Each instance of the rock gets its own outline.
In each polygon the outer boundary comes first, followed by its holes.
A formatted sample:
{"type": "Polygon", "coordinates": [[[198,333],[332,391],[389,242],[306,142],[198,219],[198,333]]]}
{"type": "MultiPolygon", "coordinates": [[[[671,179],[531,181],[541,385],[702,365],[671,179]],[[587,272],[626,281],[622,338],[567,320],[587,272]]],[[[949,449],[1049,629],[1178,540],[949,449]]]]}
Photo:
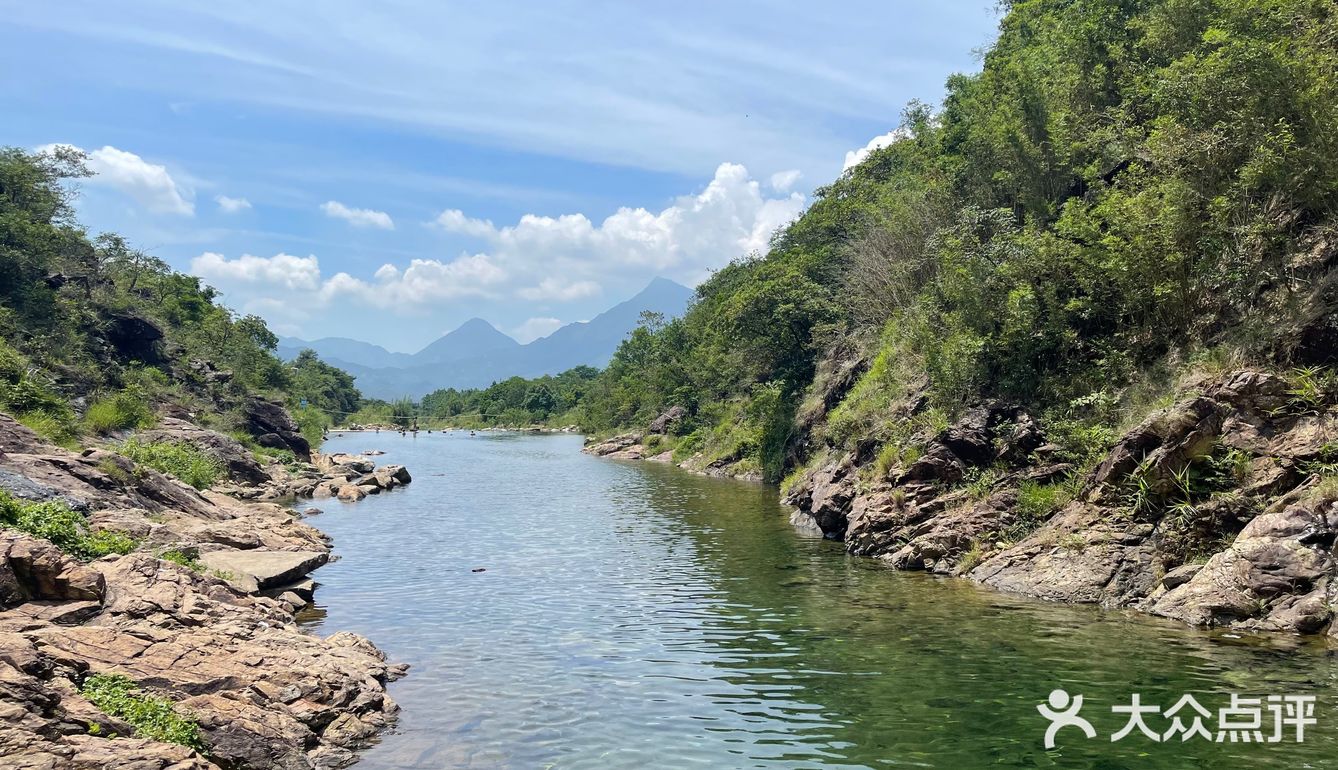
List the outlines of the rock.
{"type": "Polygon", "coordinates": [[[654,419],[648,426],[647,431],[650,434],[667,434],[687,416],[687,410],[680,406],[675,405],[654,419]]]}
{"type": "Polygon", "coordinates": [[[76,511],[87,512],[89,508],[88,502],[63,493],[57,488],[38,483],[22,475],[0,467],[0,488],[16,498],[35,502],[54,501],[59,502],[76,511]]]}
{"type": "Polygon", "coordinates": [[[386,489],[389,489],[396,485],[405,485],[411,483],[412,479],[411,475],[403,465],[391,465],[381,466],[375,470],[373,474],[381,486],[386,489]]]}
{"type": "Polygon", "coordinates": [[[196,447],[221,464],[230,480],[251,484],[261,484],[270,480],[269,476],[256,460],[251,451],[231,437],[199,427],[179,419],[165,418],[156,429],[137,432],[136,438],[147,443],[168,442],[184,442],[196,447]]]}
{"type": "Polygon", "coordinates": [[[0,457],[7,453],[18,453],[29,454],[43,451],[49,445],[34,432],[14,419],[9,415],[0,413],[0,457]]]}
{"type": "Polygon", "coordinates": [[[155,322],[128,309],[104,309],[102,313],[104,322],[103,336],[116,351],[120,360],[132,360],[154,365],[165,362],[161,342],[164,338],[164,332],[155,322]]]}
{"type": "Polygon", "coordinates": [[[61,551],[50,542],[7,531],[0,531],[0,610],[14,607],[25,602],[49,600],[62,601],[86,601],[101,602],[105,594],[105,584],[102,576],[61,551]]]}
{"type": "Polygon", "coordinates": [[[257,550],[242,551],[224,550],[200,554],[199,560],[208,568],[230,574],[232,583],[248,593],[252,593],[291,583],[327,562],[329,557],[326,552],[304,551],[279,551],[257,550]]]}
{"type": "Polygon", "coordinates": [[[355,502],[364,499],[367,495],[366,491],[361,487],[350,484],[346,484],[338,489],[337,495],[337,499],[344,502],[355,502]]]}
{"type": "Polygon", "coordinates": [[[310,462],[311,450],[308,441],[301,435],[299,427],[281,404],[257,397],[249,397],[243,405],[243,415],[247,432],[255,436],[258,443],[266,447],[291,450],[299,460],[310,462]]]}
{"type": "Polygon", "coordinates": [[[606,440],[587,446],[583,451],[587,453],[602,457],[624,452],[641,443],[642,437],[641,433],[628,433],[612,437],[606,440]]]}
{"type": "Polygon", "coordinates": [[[1196,575],[1200,572],[1203,566],[1202,564],[1186,564],[1171,570],[1163,577],[1161,583],[1162,587],[1168,590],[1176,588],[1189,582],[1196,575]]]}

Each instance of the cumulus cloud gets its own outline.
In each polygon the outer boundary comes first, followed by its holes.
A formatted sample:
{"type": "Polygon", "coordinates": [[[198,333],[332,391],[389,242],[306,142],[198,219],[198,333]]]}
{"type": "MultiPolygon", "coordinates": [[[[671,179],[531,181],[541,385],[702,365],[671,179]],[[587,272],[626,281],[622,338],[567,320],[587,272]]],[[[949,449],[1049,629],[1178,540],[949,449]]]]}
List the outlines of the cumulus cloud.
{"type": "Polygon", "coordinates": [[[252,208],[252,204],[244,197],[235,198],[219,194],[215,199],[219,208],[223,213],[230,214],[235,213],[252,208]]]}
{"type": "Polygon", "coordinates": [[[903,139],[909,138],[910,134],[906,130],[899,128],[888,133],[874,137],[864,147],[854,150],[848,151],[845,156],[844,164],[842,169],[843,173],[864,161],[870,154],[878,150],[891,145],[903,139]]]}
{"type": "Polygon", "coordinates": [[[569,301],[596,296],[601,292],[601,286],[596,282],[588,280],[582,281],[567,281],[556,278],[545,278],[536,285],[521,288],[515,293],[522,298],[533,301],[548,300],[569,301]]]}
{"type": "Polygon", "coordinates": [[[511,330],[511,336],[521,343],[526,344],[534,340],[548,335],[560,328],[563,324],[560,319],[549,317],[532,317],[511,330]]]}
{"type": "Polygon", "coordinates": [[[784,193],[789,192],[802,176],[801,171],[792,169],[792,170],[783,171],[772,174],[769,180],[771,188],[777,192],[784,193]]]}
{"type": "Polygon", "coordinates": [[[220,286],[237,285],[261,285],[288,290],[315,290],[321,287],[321,275],[318,261],[315,256],[301,257],[281,253],[271,257],[261,257],[245,254],[234,260],[229,260],[219,253],[205,252],[192,261],[190,272],[220,286]]]}
{"type": "Polygon", "coordinates": [[[444,230],[480,238],[487,237],[495,233],[496,229],[490,220],[473,219],[468,217],[461,211],[457,209],[449,209],[444,211],[434,220],[434,224],[444,230]]]}
{"type": "Polygon", "coordinates": [[[385,212],[369,209],[352,208],[334,200],[323,203],[320,208],[327,216],[344,220],[356,227],[370,227],[388,230],[394,229],[393,219],[385,212]]]}
{"type": "Polygon", "coordinates": [[[122,192],[153,213],[192,216],[195,210],[189,194],[173,179],[165,166],[148,162],[138,155],[109,145],[93,151],[85,151],[73,145],[50,144],[37,148],[40,153],[61,146],[85,152],[89,170],[93,173],[90,184],[109,186],[122,192]]]}
{"type": "MultiPolygon", "coordinates": [[[[527,299],[575,300],[591,296],[598,291],[598,279],[612,272],[667,275],[692,284],[734,258],[765,249],[772,233],[799,215],[807,201],[798,191],[770,198],[743,165],[724,163],[717,168],[711,181],[697,194],[682,196],[657,213],[643,208],[622,208],[597,223],[580,213],[557,216],[524,215],[513,225],[498,227],[488,220],[473,218],[456,209],[445,210],[433,222],[438,228],[487,241],[489,256],[514,275],[562,275],[562,279],[548,279],[519,289],[518,295],[527,299]]],[[[798,178],[797,172],[783,172],[777,181],[791,186],[798,178]]]]}
{"type": "Polygon", "coordinates": [[[342,271],[324,278],[317,256],[298,257],[281,253],[268,258],[245,254],[233,260],[217,253],[205,252],[191,262],[191,272],[225,291],[234,290],[244,294],[249,302],[283,302],[287,292],[304,291],[303,304],[319,306],[342,300],[388,309],[412,311],[432,302],[465,296],[493,296],[507,275],[485,255],[463,256],[449,262],[427,259],[414,259],[403,269],[391,264],[382,265],[368,282],[342,271]]]}

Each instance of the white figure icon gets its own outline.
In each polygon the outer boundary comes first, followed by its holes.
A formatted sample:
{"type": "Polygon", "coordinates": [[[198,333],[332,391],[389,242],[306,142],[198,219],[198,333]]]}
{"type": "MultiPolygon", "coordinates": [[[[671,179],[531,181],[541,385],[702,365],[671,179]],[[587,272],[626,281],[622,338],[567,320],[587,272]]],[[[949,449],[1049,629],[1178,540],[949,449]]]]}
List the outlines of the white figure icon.
{"type": "Polygon", "coordinates": [[[1094,738],[1097,732],[1088,721],[1078,715],[1082,707],[1083,695],[1070,696],[1065,690],[1055,689],[1048,696],[1048,709],[1046,704],[1037,705],[1038,712],[1051,722],[1044,735],[1044,747],[1052,750],[1055,746],[1055,735],[1062,727],[1074,727],[1080,729],[1088,739],[1094,738]]]}

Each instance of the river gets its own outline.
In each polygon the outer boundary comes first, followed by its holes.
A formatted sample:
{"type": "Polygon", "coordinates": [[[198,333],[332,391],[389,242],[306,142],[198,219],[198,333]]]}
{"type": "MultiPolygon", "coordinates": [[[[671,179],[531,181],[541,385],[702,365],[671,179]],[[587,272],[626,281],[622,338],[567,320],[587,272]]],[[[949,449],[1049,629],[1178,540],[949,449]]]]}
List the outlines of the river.
{"type": "MultiPolygon", "coordinates": [[[[403,437],[389,433],[333,436],[324,451],[385,450],[378,462],[405,464],[415,477],[411,486],[348,506],[328,499],[310,522],[332,535],[339,560],[318,571],[317,607],[303,616],[313,633],[356,630],[412,669],[390,692],[404,709],[398,727],[364,754],[357,770],[404,768],[1000,768],[1338,767],[1337,660],[1320,645],[1288,639],[1232,638],[1126,612],[1057,605],[1011,597],[959,580],[896,572],[793,529],[773,487],[699,477],[661,464],[605,461],[581,454],[578,436],[456,432],[403,437]],[[1316,695],[1316,721],[1298,745],[1290,729],[1281,743],[1154,742],[1139,733],[1111,742],[1127,718],[1109,711],[1135,693],[1165,709],[1186,693],[1214,711],[1230,696],[1316,695]],[[1085,696],[1082,713],[1099,732],[1093,741],[1066,727],[1052,751],[1041,747],[1047,722],[1035,709],[1056,687],[1085,696]]],[[[1170,722],[1153,714],[1148,724],[1164,730],[1170,722]]]]}

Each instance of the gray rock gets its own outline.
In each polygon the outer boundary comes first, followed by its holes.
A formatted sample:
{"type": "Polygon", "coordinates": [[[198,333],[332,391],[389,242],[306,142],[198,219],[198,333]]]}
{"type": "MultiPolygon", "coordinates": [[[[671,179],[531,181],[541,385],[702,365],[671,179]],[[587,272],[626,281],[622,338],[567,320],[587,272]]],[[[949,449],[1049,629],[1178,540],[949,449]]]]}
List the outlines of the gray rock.
{"type": "Polygon", "coordinates": [[[224,550],[202,553],[199,560],[208,568],[230,574],[233,578],[230,582],[249,593],[292,583],[328,561],[328,553],[309,551],[272,551],[259,549],[243,551],[224,550]]]}

